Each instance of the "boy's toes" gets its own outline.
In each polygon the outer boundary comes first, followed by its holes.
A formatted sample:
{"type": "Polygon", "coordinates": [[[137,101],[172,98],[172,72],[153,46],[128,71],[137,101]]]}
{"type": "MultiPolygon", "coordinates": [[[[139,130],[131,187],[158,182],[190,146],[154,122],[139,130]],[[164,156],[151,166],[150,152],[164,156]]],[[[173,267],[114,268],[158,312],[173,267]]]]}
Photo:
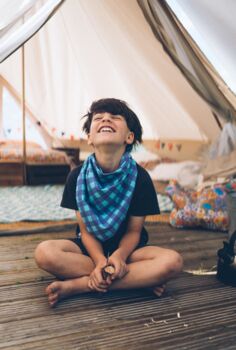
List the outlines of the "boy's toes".
{"type": "Polygon", "coordinates": [[[59,300],[59,289],[61,289],[57,286],[57,282],[52,282],[46,289],[46,293],[48,297],[48,301],[50,305],[52,307],[56,305],[56,304],[59,300]]]}
{"type": "Polygon", "coordinates": [[[58,300],[58,298],[53,299],[47,300],[49,301],[49,305],[52,307],[53,307],[57,304],[58,300]]]}
{"type": "Polygon", "coordinates": [[[46,293],[49,297],[49,295],[53,295],[53,294],[57,293],[57,292],[59,288],[57,285],[57,282],[52,282],[51,284],[47,286],[46,291],[46,293]]]}
{"type": "Polygon", "coordinates": [[[52,305],[52,307],[56,305],[59,300],[59,294],[57,293],[52,293],[48,295],[48,301],[50,305],[51,307],[52,305]]]}
{"type": "Polygon", "coordinates": [[[153,292],[156,296],[161,297],[163,294],[165,290],[166,286],[167,285],[161,285],[157,286],[153,288],[153,292]]]}
{"type": "Polygon", "coordinates": [[[53,302],[57,300],[58,298],[58,294],[51,294],[53,295],[49,295],[48,298],[49,302],[53,302]]]}

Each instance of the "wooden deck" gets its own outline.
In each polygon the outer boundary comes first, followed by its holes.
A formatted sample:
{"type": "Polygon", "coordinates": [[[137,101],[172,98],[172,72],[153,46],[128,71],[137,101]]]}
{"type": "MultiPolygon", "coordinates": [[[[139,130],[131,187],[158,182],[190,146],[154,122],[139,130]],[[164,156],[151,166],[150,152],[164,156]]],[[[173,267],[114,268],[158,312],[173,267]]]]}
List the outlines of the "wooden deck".
{"type": "Polygon", "coordinates": [[[39,228],[43,233],[30,230],[30,234],[25,234],[20,230],[0,236],[0,313],[1,317],[0,330],[1,339],[0,344],[0,349],[25,350],[33,349],[52,350],[56,349],[75,350],[138,349],[142,350],[163,349],[236,349],[236,288],[225,286],[217,281],[214,275],[204,275],[204,269],[211,270],[216,264],[216,253],[227,234],[205,231],[175,230],[167,224],[153,223],[147,226],[150,233],[150,243],[176,249],[183,255],[185,262],[184,272],[176,279],[169,283],[166,294],[160,299],[155,298],[152,294],[146,291],[140,291],[116,292],[105,295],[86,295],[75,297],[62,302],[54,309],[49,308],[43,291],[52,277],[36,268],[33,258],[33,250],[41,240],[52,238],[72,237],[74,233],[73,229],[65,227],[52,232],[39,228]]]}

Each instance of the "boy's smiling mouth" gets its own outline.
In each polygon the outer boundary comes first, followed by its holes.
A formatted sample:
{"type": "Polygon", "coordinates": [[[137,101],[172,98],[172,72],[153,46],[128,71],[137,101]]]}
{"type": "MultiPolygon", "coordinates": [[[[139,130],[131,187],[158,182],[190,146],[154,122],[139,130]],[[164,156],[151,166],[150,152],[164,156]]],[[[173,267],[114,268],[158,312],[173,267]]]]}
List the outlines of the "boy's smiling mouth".
{"type": "Polygon", "coordinates": [[[114,133],[115,131],[112,127],[108,126],[103,126],[99,128],[98,133],[105,132],[114,133]]]}

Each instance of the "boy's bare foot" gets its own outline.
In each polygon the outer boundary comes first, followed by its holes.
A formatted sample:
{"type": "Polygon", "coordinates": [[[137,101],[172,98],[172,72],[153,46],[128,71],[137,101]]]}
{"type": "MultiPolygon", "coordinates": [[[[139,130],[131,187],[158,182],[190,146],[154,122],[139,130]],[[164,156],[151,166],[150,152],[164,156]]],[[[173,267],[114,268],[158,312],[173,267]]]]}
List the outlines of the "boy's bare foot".
{"type": "Polygon", "coordinates": [[[163,285],[159,285],[154,287],[152,290],[155,295],[159,297],[161,297],[163,294],[166,288],[166,286],[164,283],[163,285]]]}
{"type": "Polygon", "coordinates": [[[51,283],[46,289],[46,293],[48,296],[49,306],[54,307],[60,300],[65,299],[73,295],[89,292],[91,291],[87,286],[87,280],[86,276],[81,278],[63,281],[56,281],[51,283]]]}

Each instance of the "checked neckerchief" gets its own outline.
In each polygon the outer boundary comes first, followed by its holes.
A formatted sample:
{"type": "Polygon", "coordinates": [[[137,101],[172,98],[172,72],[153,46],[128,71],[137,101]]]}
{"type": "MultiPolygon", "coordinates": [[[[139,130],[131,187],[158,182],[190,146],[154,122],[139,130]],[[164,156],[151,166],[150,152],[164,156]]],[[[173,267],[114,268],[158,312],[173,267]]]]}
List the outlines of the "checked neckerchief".
{"type": "Polygon", "coordinates": [[[136,183],[137,173],[137,165],[128,152],[126,152],[122,157],[120,163],[119,168],[113,172],[109,173],[104,173],[97,163],[94,154],[90,155],[84,163],[77,180],[76,191],[76,200],[80,213],[88,231],[101,241],[105,241],[115,235],[121,223],[125,219],[136,183]]]}

